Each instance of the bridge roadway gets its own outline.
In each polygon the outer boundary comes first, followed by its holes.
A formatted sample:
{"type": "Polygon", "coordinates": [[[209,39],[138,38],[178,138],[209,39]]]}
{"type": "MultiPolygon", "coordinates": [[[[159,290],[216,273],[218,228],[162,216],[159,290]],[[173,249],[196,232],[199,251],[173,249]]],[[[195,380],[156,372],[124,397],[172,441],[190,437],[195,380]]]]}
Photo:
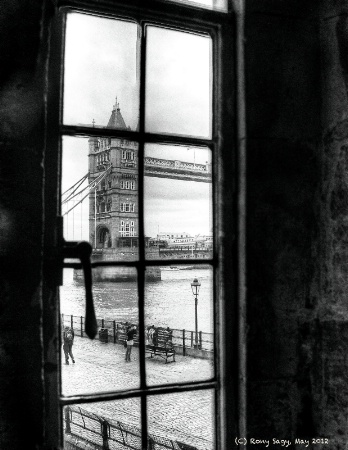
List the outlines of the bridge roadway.
{"type": "MultiPolygon", "coordinates": [[[[73,348],[76,364],[66,365],[62,354],[62,395],[71,395],[137,388],[139,384],[139,354],[137,348],[133,348],[131,363],[124,360],[125,350],[122,345],[110,343],[103,343],[98,340],[90,340],[86,338],[76,337],[73,348]]],[[[203,450],[213,450],[214,421],[213,410],[214,393],[207,390],[157,396],[151,396],[148,401],[148,423],[149,433],[185,443],[203,450]]],[[[147,357],[146,361],[147,381],[149,385],[172,383],[188,381],[199,381],[209,379],[214,371],[212,361],[204,359],[176,355],[176,362],[170,362],[166,364],[164,359],[157,357],[153,358],[147,357]]],[[[79,405],[84,409],[112,420],[139,427],[140,421],[140,404],[139,399],[133,399],[79,405]]]]}

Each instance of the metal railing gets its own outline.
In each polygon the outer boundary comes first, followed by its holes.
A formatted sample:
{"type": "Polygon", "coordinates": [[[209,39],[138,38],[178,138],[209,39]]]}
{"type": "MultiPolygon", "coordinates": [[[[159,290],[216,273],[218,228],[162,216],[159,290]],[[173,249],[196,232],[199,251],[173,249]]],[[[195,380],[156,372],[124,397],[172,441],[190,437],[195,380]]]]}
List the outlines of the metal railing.
{"type": "MultiPolygon", "coordinates": [[[[64,411],[65,432],[64,439],[64,450],[77,450],[81,449],[96,450],[141,450],[141,428],[118,421],[114,421],[85,410],[78,406],[65,406],[64,411]]],[[[164,450],[168,449],[175,450],[198,450],[196,447],[152,433],[148,435],[148,443],[147,450],[164,450]]]]}
{"type": "MultiPolygon", "coordinates": [[[[106,342],[123,343],[126,335],[126,327],[130,323],[122,322],[118,322],[114,320],[108,320],[97,318],[97,323],[100,330],[99,333],[99,338],[101,341],[105,337],[107,337],[106,342]]],[[[172,336],[172,341],[175,347],[181,348],[184,357],[188,351],[195,348],[195,332],[191,330],[179,329],[171,329],[173,333],[172,336]]],[[[71,315],[61,314],[61,322],[62,326],[69,326],[73,329],[76,336],[86,337],[84,330],[84,317],[71,315]]],[[[213,352],[214,348],[213,333],[198,331],[198,349],[208,352],[213,352]]],[[[135,334],[134,341],[135,345],[138,345],[138,336],[135,334]]]]}

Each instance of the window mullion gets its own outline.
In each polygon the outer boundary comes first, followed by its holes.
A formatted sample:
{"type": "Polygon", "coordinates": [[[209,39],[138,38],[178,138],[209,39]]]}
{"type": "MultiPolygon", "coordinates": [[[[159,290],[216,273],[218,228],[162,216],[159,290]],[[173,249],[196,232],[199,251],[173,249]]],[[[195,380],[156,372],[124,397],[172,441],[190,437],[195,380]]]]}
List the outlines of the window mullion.
{"type": "MultiPolygon", "coordinates": [[[[140,43],[140,67],[136,68],[140,71],[140,99],[139,122],[140,140],[139,144],[138,159],[138,210],[139,232],[139,258],[138,281],[139,305],[139,351],[140,373],[140,388],[146,390],[145,344],[145,272],[146,268],[145,263],[145,242],[144,209],[144,138],[143,138],[145,126],[145,86],[146,48],[145,25],[144,23],[138,26],[138,46],[140,43]]],[[[147,409],[147,400],[146,393],[141,395],[141,408],[142,448],[147,448],[148,432],[147,409]]]]}
{"type": "Polygon", "coordinates": [[[175,144],[182,145],[189,145],[201,147],[205,146],[210,147],[217,141],[216,137],[209,139],[183,135],[167,134],[145,132],[139,133],[138,131],[120,130],[109,128],[103,128],[91,127],[83,125],[69,125],[65,124],[60,126],[60,131],[62,135],[71,136],[78,136],[89,137],[93,136],[100,137],[112,137],[131,140],[132,141],[138,141],[142,135],[142,137],[145,142],[150,143],[175,144]]]}
{"type": "Polygon", "coordinates": [[[166,394],[181,393],[195,391],[209,390],[212,389],[218,390],[219,386],[218,382],[214,380],[207,380],[209,381],[195,382],[186,382],[182,384],[169,384],[149,387],[144,390],[139,389],[123,391],[90,394],[67,396],[61,398],[61,405],[85,404],[99,402],[103,401],[108,402],[115,400],[119,400],[131,398],[138,398],[139,394],[144,397],[155,396],[166,394]]]}

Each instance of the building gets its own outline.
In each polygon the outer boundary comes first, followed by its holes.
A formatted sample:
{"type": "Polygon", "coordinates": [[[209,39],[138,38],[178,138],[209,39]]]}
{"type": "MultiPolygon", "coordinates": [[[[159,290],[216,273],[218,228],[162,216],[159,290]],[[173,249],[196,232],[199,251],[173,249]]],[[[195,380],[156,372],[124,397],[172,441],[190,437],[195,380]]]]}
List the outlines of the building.
{"type": "MultiPolygon", "coordinates": [[[[132,248],[138,246],[138,182],[137,178],[138,168],[138,144],[129,140],[113,138],[103,139],[92,136],[89,140],[89,182],[91,183],[108,169],[110,169],[95,190],[90,193],[89,200],[89,207],[90,215],[89,220],[90,242],[94,244],[94,248],[132,248]]],[[[121,113],[120,106],[116,99],[108,124],[108,128],[121,129],[127,129],[126,125],[121,113]]]]}
{"type": "Polygon", "coordinates": [[[175,232],[177,233],[169,232],[162,232],[157,234],[157,239],[159,240],[163,240],[187,238],[191,238],[191,235],[185,232],[175,232]]]}
{"type": "Polygon", "coordinates": [[[168,249],[173,248],[187,248],[191,249],[212,250],[213,248],[213,235],[200,235],[192,236],[188,233],[184,232],[162,232],[157,235],[157,239],[152,239],[149,241],[151,246],[163,246],[168,249]]]}

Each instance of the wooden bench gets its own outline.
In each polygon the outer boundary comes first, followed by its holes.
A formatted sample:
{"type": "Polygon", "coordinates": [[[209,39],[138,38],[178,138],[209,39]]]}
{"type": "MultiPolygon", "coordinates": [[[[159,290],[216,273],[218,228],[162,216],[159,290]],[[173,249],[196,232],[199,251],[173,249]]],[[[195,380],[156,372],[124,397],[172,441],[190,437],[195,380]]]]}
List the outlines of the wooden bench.
{"type": "Polygon", "coordinates": [[[167,364],[168,358],[172,358],[175,363],[175,350],[172,341],[172,330],[168,328],[155,327],[151,327],[146,330],[146,338],[147,342],[146,347],[146,353],[150,353],[151,358],[156,355],[164,359],[167,364]]]}

